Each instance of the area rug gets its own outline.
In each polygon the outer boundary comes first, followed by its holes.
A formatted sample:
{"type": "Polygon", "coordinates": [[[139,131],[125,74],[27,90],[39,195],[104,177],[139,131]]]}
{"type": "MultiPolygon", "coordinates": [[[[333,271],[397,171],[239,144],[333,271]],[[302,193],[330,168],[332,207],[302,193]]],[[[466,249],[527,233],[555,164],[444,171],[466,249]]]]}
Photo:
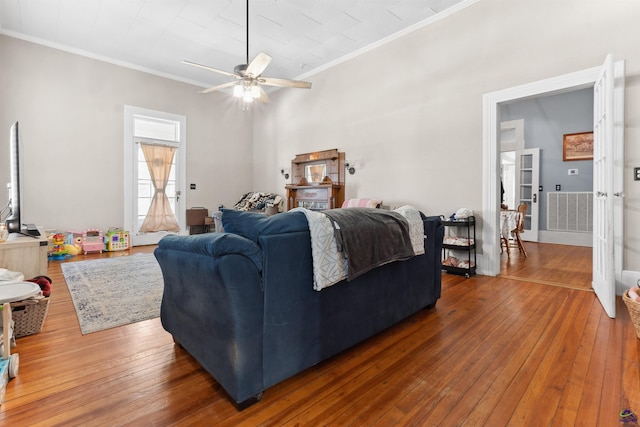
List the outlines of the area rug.
{"type": "Polygon", "coordinates": [[[160,313],[160,306],[163,290],[163,282],[161,270],[153,254],[148,253],[93,260],[63,263],[61,267],[76,310],[82,333],[86,334],[158,317],[160,313]]]}

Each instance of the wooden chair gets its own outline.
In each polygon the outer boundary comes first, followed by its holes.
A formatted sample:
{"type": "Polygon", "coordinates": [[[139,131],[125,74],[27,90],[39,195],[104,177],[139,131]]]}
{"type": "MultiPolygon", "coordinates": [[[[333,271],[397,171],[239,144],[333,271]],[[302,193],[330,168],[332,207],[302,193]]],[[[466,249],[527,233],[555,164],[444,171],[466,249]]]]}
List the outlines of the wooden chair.
{"type": "Polygon", "coordinates": [[[516,227],[506,235],[502,235],[501,240],[501,253],[503,248],[506,250],[508,258],[510,255],[509,249],[512,247],[517,247],[522,255],[523,254],[526,259],[527,253],[520,235],[524,230],[524,226],[527,209],[527,204],[523,203],[518,206],[517,213],[516,227]]]}

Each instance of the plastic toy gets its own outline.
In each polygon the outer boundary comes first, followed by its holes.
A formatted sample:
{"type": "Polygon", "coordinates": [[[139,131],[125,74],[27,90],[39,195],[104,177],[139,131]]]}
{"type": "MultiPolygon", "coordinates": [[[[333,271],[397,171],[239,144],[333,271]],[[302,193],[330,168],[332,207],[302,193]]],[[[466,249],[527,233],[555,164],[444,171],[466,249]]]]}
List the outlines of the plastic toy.
{"type": "Polygon", "coordinates": [[[82,253],[83,232],[79,231],[71,230],[66,231],[67,234],[65,242],[65,248],[68,252],[69,255],[74,256],[82,253]]]}
{"type": "Polygon", "coordinates": [[[0,326],[0,342],[2,357],[0,360],[0,403],[4,402],[4,396],[9,379],[17,377],[19,364],[19,358],[18,354],[11,354],[10,348],[16,345],[15,338],[11,302],[21,301],[40,293],[40,288],[37,284],[29,282],[14,282],[0,285],[0,308],[2,312],[0,317],[1,321],[0,326]]]}
{"type": "Polygon", "coordinates": [[[67,258],[68,251],[64,248],[65,242],[65,235],[61,233],[57,233],[52,236],[52,245],[51,249],[50,258],[56,260],[63,260],[67,258]]]}
{"type": "Polygon", "coordinates": [[[74,244],[75,245],[69,244],[64,244],[63,248],[66,250],[68,255],[74,256],[80,254],[82,250],[81,246],[74,244]]]}
{"type": "Polygon", "coordinates": [[[2,331],[2,359],[0,359],[0,403],[4,403],[4,395],[6,390],[6,386],[9,380],[16,377],[18,373],[19,363],[19,354],[10,354],[10,349],[13,338],[11,308],[10,303],[4,303],[2,306],[2,320],[3,324],[2,331]]]}
{"type": "Polygon", "coordinates": [[[130,236],[128,231],[112,229],[107,232],[106,240],[107,251],[116,251],[125,250],[129,249],[130,240],[130,236]]]}
{"type": "Polygon", "coordinates": [[[82,241],[82,249],[85,255],[89,252],[97,252],[101,253],[104,249],[103,234],[101,230],[97,229],[88,229],[83,232],[82,241]]]}

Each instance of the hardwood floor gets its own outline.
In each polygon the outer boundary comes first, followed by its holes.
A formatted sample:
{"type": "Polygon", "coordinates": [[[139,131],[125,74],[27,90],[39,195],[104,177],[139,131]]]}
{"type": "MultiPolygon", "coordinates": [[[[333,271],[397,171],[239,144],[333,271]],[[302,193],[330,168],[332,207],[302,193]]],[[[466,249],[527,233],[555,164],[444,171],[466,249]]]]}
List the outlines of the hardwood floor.
{"type": "Polygon", "coordinates": [[[524,242],[528,254],[526,258],[516,249],[512,249],[508,258],[505,251],[501,256],[501,277],[547,284],[551,285],[592,291],[591,283],[592,279],[592,247],[587,247],[531,242],[524,242]]]}
{"type": "MultiPolygon", "coordinates": [[[[19,339],[14,352],[20,353],[20,374],[8,384],[5,401],[0,410],[0,424],[16,426],[35,425],[57,426],[172,425],[271,426],[318,425],[341,426],[443,426],[458,425],[521,426],[620,425],[620,411],[627,408],[640,412],[639,342],[622,300],[617,301],[618,319],[608,319],[592,292],[502,277],[465,277],[443,274],[443,294],[435,309],[420,312],[384,332],[267,390],[262,401],[239,413],[228,401],[219,386],[188,354],[176,347],[157,319],[81,336],[75,312],[58,262],[52,261],[48,273],[55,282],[48,317],[41,333],[19,339]]],[[[562,274],[551,267],[540,266],[542,276],[559,282],[575,280],[583,267],[568,251],[564,260],[552,259],[564,266],[562,274]]],[[[526,263],[512,257],[509,274],[527,270],[526,263]]],[[[75,257],[73,261],[115,254],[75,257]]],[[[132,253],[154,248],[136,248],[132,253]]],[[[128,256],[126,251],[114,255],[128,256]]]]}

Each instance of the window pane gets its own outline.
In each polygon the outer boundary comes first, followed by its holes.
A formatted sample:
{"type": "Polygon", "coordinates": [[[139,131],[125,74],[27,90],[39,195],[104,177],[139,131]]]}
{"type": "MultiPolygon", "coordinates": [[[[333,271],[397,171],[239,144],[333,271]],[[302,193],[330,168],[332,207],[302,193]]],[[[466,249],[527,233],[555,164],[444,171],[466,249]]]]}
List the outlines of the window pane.
{"type": "Polygon", "coordinates": [[[180,133],[179,126],[179,122],[150,118],[142,116],[134,116],[134,136],[138,137],[179,142],[179,137],[180,133]]]}
{"type": "Polygon", "coordinates": [[[141,198],[151,198],[152,196],[152,185],[150,180],[139,180],[138,183],[138,197],[141,198]]]}
{"type": "Polygon", "coordinates": [[[140,215],[144,217],[148,212],[151,201],[151,199],[149,198],[139,198],[138,201],[138,215],[140,215]]]}

